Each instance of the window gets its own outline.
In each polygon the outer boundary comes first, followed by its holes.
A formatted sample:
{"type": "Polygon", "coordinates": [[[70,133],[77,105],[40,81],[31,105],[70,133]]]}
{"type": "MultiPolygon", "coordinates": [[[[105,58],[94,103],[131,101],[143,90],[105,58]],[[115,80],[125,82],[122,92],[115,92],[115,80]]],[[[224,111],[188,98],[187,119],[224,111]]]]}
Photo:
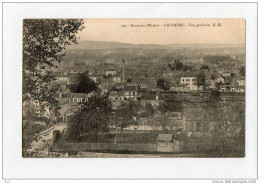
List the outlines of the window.
{"type": "Polygon", "coordinates": [[[195,81],[195,79],[192,79],[192,81],[195,81]]]}

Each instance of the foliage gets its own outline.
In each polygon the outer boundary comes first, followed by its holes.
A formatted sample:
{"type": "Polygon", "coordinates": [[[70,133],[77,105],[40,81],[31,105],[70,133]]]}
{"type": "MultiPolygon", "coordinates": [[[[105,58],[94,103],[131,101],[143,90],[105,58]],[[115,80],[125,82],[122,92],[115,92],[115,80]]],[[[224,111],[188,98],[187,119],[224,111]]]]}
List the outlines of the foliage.
{"type": "Polygon", "coordinates": [[[137,116],[138,107],[137,104],[136,105],[134,101],[129,100],[122,104],[118,107],[115,113],[117,117],[121,122],[121,126],[124,126],[130,124],[135,123],[134,118],[132,118],[137,116]]]}
{"type": "Polygon", "coordinates": [[[158,130],[162,129],[165,133],[168,129],[168,126],[170,126],[170,119],[168,115],[164,112],[163,112],[158,109],[155,113],[153,117],[150,119],[149,120],[150,125],[154,130],[158,130]]]}
{"type": "Polygon", "coordinates": [[[79,19],[25,19],[23,22],[23,100],[31,100],[36,101],[47,107],[51,109],[57,107],[57,100],[53,96],[58,89],[54,86],[50,85],[55,79],[50,69],[55,66],[55,62],[61,62],[64,52],[65,46],[72,44],[70,42],[77,43],[76,33],[83,28],[83,20],[79,19]]]}
{"type": "Polygon", "coordinates": [[[158,79],[157,82],[157,87],[165,90],[169,90],[170,86],[169,82],[165,79],[158,79]]]}
{"type": "Polygon", "coordinates": [[[235,73],[231,73],[231,77],[235,77],[237,75],[235,73]]]}
{"type": "Polygon", "coordinates": [[[244,78],[245,76],[245,68],[246,67],[242,66],[239,71],[240,71],[240,73],[244,78]]]}
{"type": "Polygon", "coordinates": [[[155,110],[151,103],[147,103],[147,104],[144,109],[144,113],[143,111],[140,115],[140,117],[145,118],[149,118],[153,116],[155,112],[155,110]]]}
{"type": "Polygon", "coordinates": [[[164,103],[160,104],[157,108],[157,110],[161,113],[166,114],[168,112],[182,112],[182,108],[181,103],[180,101],[167,101],[164,103]]]}
{"type": "Polygon", "coordinates": [[[200,69],[201,70],[208,70],[209,71],[210,70],[208,66],[209,65],[202,65],[200,69]]]}
{"type": "Polygon", "coordinates": [[[93,80],[89,78],[88,72],[84,72],[86,73],[79,73],[77,77],[77,82],[78,80],[77,84],[74,84],[70,86],[70,90],[74,93],[83,93],[88,94],[92,92],[93,91],[97,91],[98,87],[98,83],[97,85],[93,80]]]}
{"type": "Polygon", "coordinates": [[[211,75],[211,79],[214,80],[217,78],[213,75],[211,75]]]}
{"type": "Polygon", "coordinates": [[[30,143],[33,138],[33,134],[39,131],[39,127],[34,125],[33,126],[34,121],[44,121],[48,123],[50,119],[51,111],[58,108],[58,101],[54,98],[54,94],[58,91],[58,87],[51,84],[55,79],[52,73],[52,68],[55,67],[55,63],[60,62],[65,54],[64,51],[66,45],[70,45],[72,43],[77,43],[76,33],[84,28],[83,25],[83,20],[79,19],[24,19],[23,24],[23,89],[22,96],[24,104],[23,105],[23,120],[26,124],[23,134],[23,154],[26,154],[26,150],[30,147],[30,143]]]}
{"type": "Polygon", "coordinates": [[[101,95],[97,94],[90,97],[89,97],[87,101],[81,103],[80,106],[79,110],[78,110],[69,118],[68,127],[68,138],[71,140],[80,140],[83,136],[84,138],[85,136],[88,141],[94,142],[98,141],[100,135],[109,131],[108,126],[109,126],[112,115],[112,108],[111,103],[109,99],[109,95],[107,94],[101,95]]]}
{"type": "Polygon", "coordinates": [[[210,146],[211,151],[217,151],[222,157],[229,152],[233,152],[235,150],[239,147],[244,146],[245,140],[245,104],[242,104],[233,102],[229,102],[223,103],[216,102],[214,103],[212,102],[201,108],[203,109],[197,113],[198,117],[200,118],[199,122],[204,122],[204,126],[209,127],[203,131],[203,135],[200,140],[201,144],[210,146]]]}
{"type": "Polygon", "coordinates": [[[205,84],[206,78],[205,74],[201,73],[197,75],[198,81],[198,86],[204,86],[205,84]]]}
{"type": "Polygon", "coordinates": [[[183,70],[184,71],[192,70],[192,67],[187,65],[184,65],[183,70]]]}
{"type": "Polygon", "coordinates": [[[204,61],[212,64],[218,64],[223,61],[232,61],[232,58],[228,55],[222,56],[212,55],[208,55],[210,56],[205,56],[203,59],[204,61]]]}
{"type": "Polygon", "coordinates": [[[211,90],[210,96],[210,100],[214,102],[214,101],[217,102],[220,100],[221,93],[219,91],[215,90],[214,90],[212,92],[211,90]]]}

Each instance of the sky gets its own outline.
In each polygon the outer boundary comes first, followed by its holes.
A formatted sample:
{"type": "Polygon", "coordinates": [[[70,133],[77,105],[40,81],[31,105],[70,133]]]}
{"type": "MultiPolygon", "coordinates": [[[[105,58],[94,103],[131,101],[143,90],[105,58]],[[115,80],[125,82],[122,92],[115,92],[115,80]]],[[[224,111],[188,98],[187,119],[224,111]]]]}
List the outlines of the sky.
{"type": "Polygon", "coordinates": [[[161,45],[172,44],[233,44],[241,46],[245,46],[245,19],[84,19],[84,23],[85,29],[77,34],[82,41],[102,41],[117,42],[137,44],[157,44],[161,45]],[[154,27],[148,24],[156,25],[158,27],[154,27]]]}

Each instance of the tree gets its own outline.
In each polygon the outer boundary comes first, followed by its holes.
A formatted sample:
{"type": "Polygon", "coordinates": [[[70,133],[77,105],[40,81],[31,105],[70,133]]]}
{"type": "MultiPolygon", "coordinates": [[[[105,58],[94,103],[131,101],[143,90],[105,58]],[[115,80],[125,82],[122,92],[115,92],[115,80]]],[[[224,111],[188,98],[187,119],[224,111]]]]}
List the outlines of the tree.
{"type": "Polygon", "coordinates": [[[224,104],[217,106],[209,108],[208,109],[206,117],[210,122],[210,143],[220,154],[222,156],[226,154],[231,151],[232,153],[236,146],[240,145],[244,146],[244,138],[245,112],[244,105],[241,106],[241,105],[237,103],[232,102],[230,103],[224,104]]]}
{"type": "Polygon", "coordinates": [[[187,65],[184,65],[183,70],[183,71],[187,71],[192,69],[192,67],[187,65]]]}
{"type": "Polygon", "coordinates": [[[231,73],[231,77],[235,77],[237,75],[235,73],[231,73]]]}
{"type": "Polygon", "coordinates": [[[92,96],[88,98],[88,100],[81,103],[80,105],[80,109],[73,114],[69,119],[68,126],[68,138],[72,140],[81,140],[83,136],[84,137],[89,141],[94,142],[98,142],[101,134],[109,131],[108,127],[110,123],[110,121],[113,115],[112,111],[113,112],[111,103],[109,99],[109,94],[100,95],[98,94],[92,96]]]}
{"type": "Polygon", "coordinates": [[[170,86],[169,82],[167,80],[163,79],[158,79],[157,83],[157,87],[162,89],[165,90],[169,90],[170,86]]]}
{"type": "Polygon", "coordinates": [[[170,124],[170,120],[169,118],[166,114],[161,112],[162,111],[156,111],[156,113],[154,115],[152,120],[151,121],[152,127],[156,130],[157,128],[157,130],[161,128],[163,131],[164,132],[166,133],[168,131],[168,127],[169,129],[171,122],[170,124]]]}
{"type": "MultiPolygon", "coordinates": [[[[227,102],[218,101],[212,102],[209,103],[200,104],[200,107],[194,109],[193,114],[195,114],[195,119],[203,124],[202,127],[202,132],[201,130],[202,135],[198,144],[201,144],[202,147],[209,147],[205,150],[210,150],[220,155],[220,156],[224,156],[231,153],[231,154],[239,147],[244,147],[245,129],[245,106],[244,102],[227,101],[227,102]]],[[[240,154],[244,155],[244,149],[239,149],[240,154]]]]}
{"type": "Polygon", "coordinates": [[[64,55],[65,46],[72,43],[77,43],[76,33],[84,28],[82,19],[25,19],[23,22],[23,100],[31,100],[41,104],[47,108],[51,109],[55,108],[58,104],[57,100],[53,97],[57,90],[56,86],[50,85],[55,79],[52,73],[51,68],[55,67],[55,63],[61,62],[64,55]]]}
{"type": "Polygon", "coordinates": [[[184,65],[178,60],[175,61],[176,67],[175,66],[176,70],[183,70],[184,65]]]}
{"type": "Polygon", "coordinates": [[[201,73],[197,75],[198,81],[198,86],[203,86],[204,87],[206,79],[206,78],[205,74],[201,73]]]}
{"type": "Polygon", "coordinates": [[[88,94],[93,91],[97,91],[98,87],[98,83],[97,85],[93,80],[89,78],[88,73],[89,72],[84,72],[86,73],[82,73],[78,74],[77,80],[77,84],[72,85],[70,86],[70,90],[75,93],[83,93],[88,94]]]}
{"type": "Polygon", "coordinates": [[[208,66],[209,65],[202,65],[200,69],[201,71],[204,70],[208,70],[209,71],[210,70],[208,66]]]}
{"type": "MultiPolygon", "coordinates": [[[[23,131],[23,142],[33,141],[32,140],[31,132],[35,132],[32,124],[39,119],[42,121],[49,122],[50,118],[51,112],[58,108],[58,101],[54,98],[54,94],[58,91],[58,87],[51,84],[56,80],[52,72],[52,68],[57,67],[56,64],[62,61],[62,59],[65,54],[64,50],[66,45],[70,45],[72,43],[77,43],[76,33],[84,28],[82,19],[24,19],[23,24],[23,88],[22,92],[24,120],[26,121],[26,127],[29,127],[30,131],[23,131]],[[31,106],[35,113],[29,110],[31,106]],[[25,113],[29,111],[32,113],[25,113]]],[[[23,150],[27,149],[30,144],[23,144],[23,150]]]]}
{"type": "Polygon", "coordinates": [[[144,109],[144,110],[139,116],[143,118],[149,118],[153,116],[155,111],[154,108],[151,103],[147,103],[147,104],[144,109]]]}
{"type": "Polygon", "coordinates": [[[245,67],[243,65],[240,69],[240,73],[244,78],[245,76],[245,67]]]}
{"type": "Polygon", "coordinates": [[[131,83],[132,82],[132,78],[128,78],[127,81],[127,83],[131,83]]]}
{"type": "Polygon", "coordinates": [[[138,106],[137,105],[134,101],[128,100],[120,105],[116,110],[114,116],[114,120],[113,122],[116,128],[116,132],[115,143],[117,143],[117,130],[120,125],[121,129],[121,135],[123,131],[123,128],[127,126],[132,124],[136,124],[137,123],[134,117],[137,117],[138,106]]]}
{"type": "Polygon", "coordinates": [[[221,93],[219,91],[215,90],[213,91],[211,91],[210,96],[210,100],[215,102],[219,102],[220,100],[221,93]]]}
{"type": "Polygon", "coordinates": [[[117,117],[118,117],[121,122],[121,129],[124,126],[134,123],[135,123],[134,119],[137,115],[138,106],[136,105],[134,101],[129,100],[124,103],[123,103],[117,108],[116,113],[115,113],[117,117]]]}
{"type": "Polygon", "coordinates": [[[155,111],[151,103],[148,103],[145,107],[145,111],[147,112],[148,116],[153,116],[155,112],[155,111]]]}

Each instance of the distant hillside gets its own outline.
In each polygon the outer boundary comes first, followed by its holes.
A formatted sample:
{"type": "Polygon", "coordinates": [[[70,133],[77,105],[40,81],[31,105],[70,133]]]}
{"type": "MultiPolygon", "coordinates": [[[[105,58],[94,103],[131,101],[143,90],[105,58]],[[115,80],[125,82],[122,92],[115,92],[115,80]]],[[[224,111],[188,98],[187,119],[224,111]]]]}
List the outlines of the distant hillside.
{"type": "Polygon", "coordinates": [[[112,42],[94,41],[81,41],[77,44],[73,44],[67,47],[67,49],[72,50],[80,50],[84,49],[88,50],[89,49],[112,49],[127,48],[131,49],[134,48],[151,49],[162,49],[166,47],[162,45],[148,44],[133,44],[116,42],[112,42]]]}
{"type": "Polygon", "coordinates": [[[76,50],[103,49],[118,49],[122,48],[127,49],[177,49],[188,48],[192,49],[205,48],[241,48],[241,46],[232,44],[224,45],[226,44],[170,44],[166,45],[148,44],[135,44],[125,43],[115,42],[95,41],[79,41],[79,43],[77,44],[73,44],[67,47],[68,50],[76,50]]]}

